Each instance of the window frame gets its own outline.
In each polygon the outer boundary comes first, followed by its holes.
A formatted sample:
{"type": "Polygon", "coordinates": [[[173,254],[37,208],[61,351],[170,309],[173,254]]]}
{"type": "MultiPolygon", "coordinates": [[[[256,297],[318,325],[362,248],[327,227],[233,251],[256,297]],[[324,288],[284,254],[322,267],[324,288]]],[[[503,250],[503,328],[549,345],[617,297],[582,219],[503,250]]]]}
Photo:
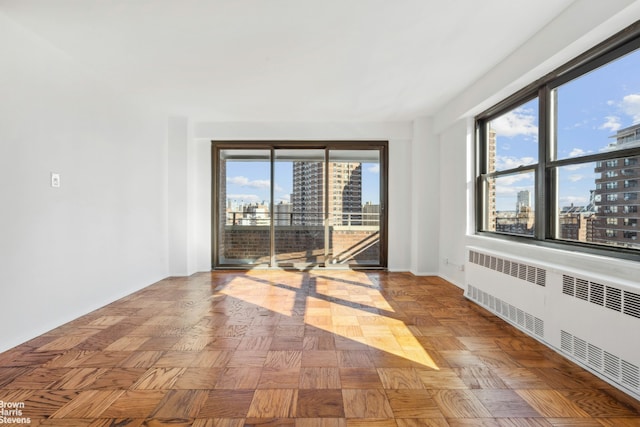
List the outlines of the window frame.
{"type": "MultiPolygon", "coordinates": [[[[350,270],[376,270],[388,268],[389,216],[388,212],[389,200],[389,190],[388,186],[389,172],[389,140],[320,140],[316,141],[300,140],[211,140],[211,147],[211,238],[211,270],[224,269],[240,269],[263,268],[278,269],[291,267],[278,265],[275,255],[274,222],[270,214],[270,234],[269,255],[271,259],[268,263],[261,264],[257,263],[238,264],[221,262],[220,255],[220,238],[219,231],[221,210],[220,203],[220,159],[222,150],[270,150],[269,160],[271,172],[270,182],[274,184],[274,151],[282,149],[317,150],[324,150],[323,162],[329,162],[331,151],[361,150],[366,151],[378,150],[379,154],[380,179],[379,186],[379,192],[380,217],[379,221],[380,251],[378,264],[346,265],[350,270]]],[[[326,262],[317,263],[318,267],[329,269],[336,267],[326,262]]],[[[271,186],[270,212],[274,212],[273,186],[271,186]]],[[[329,191],[325,196],[325,202],[328,206],[329,191]]],[[[329,184],[327,180],[325,189],[329,184]]]]}
{"type": "Polygon", "coordinates": [[[475,117],[475,180],[475,234],[505,240],[607,256],[640,261],[640,249],[620,247],[610,245],[559,239],[557,231],[559,220],[557,201],[558,171],[560,167],[587,163],[604,162],[622,158],[640,157],[640,147],[624,149],[559,159],[555,158],[555,100],[553,94],[555,89],[640,48],[640,20],[625,29],[486,110],[475,117]],[[538,163],[531,165],[488,173],[488,122],[521,106],[538,97],[538,163]],[[533,236],[513,234],[487,230],[486,223],[487,199],[484,183],[487,177],[496,177],[530,170],[535,169],[534,189],[535,195],[535,231],[533,236]]]}

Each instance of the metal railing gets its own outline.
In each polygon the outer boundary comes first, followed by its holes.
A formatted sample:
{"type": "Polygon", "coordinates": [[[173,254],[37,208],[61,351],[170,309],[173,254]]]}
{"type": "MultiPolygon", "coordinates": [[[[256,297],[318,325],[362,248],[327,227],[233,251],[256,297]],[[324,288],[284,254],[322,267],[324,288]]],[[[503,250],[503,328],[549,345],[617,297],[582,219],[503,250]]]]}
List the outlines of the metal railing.
{"type": "MultiPolygon", "coordinates": [[[[276,212],[274,215],[274,226],[324,226],[325,212],[276,212]]],[[[380,226],[380,213],[348,212],[334,212],[330,214],[330,225],[335,226],[380,226]]],[[[265,213],[256,213],[240,211],[227,211],[225,224],[228,226],[269,226],[271,222],[271,217],[265,213]]]]}

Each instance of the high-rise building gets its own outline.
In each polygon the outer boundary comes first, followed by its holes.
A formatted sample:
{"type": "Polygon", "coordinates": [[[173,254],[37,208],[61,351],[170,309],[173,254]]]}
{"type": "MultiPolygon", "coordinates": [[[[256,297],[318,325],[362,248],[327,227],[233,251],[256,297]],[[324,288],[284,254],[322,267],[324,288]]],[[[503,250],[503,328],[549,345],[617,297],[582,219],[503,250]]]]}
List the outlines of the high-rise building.
{"type": "Polygon", "coordinates": [[[292,215],[293,211],[293,207],[291,203],[280,202],[280,203],[274,205],[274,225],[279,226],[285,226],[292,225],[293,221],[292,215]]]}
{"type": "Polygon", "coordinates": [[[531,196],[529,190],[522,190],[517,193],[516,213],[520,213],[526,210],[531,207],[531,196]]]}
{"type": "MultiPolygon", "coordinates": [[[[332,221],[333,225],[361,223],[362,205],[362,186],[361,163],[350,162],[330,162],[327,167],[328,185],[329,193],[327,211],[332,221]]],[[[325,209],[324,162],[293,162],[293,191],[292,195],[293,215],[293,225],[323,225],[325,209]]]]}
{"type": "MultiPolygon", "coordinates": [[[[596,179],[594,197],[596,216],[594,220],[592,241],[622,246],[639,245],[638,236],[638,226],[640,198],[640,158],[636,156],[601,161],[596,163],[595,172],[601,175],[596,179]]],[[[640,124],[619,130],[615,136],[616,142],[610,144],[608,148],[617,150],[640,146],[640,124]]]]}
{"type": "Polygon", "coordinates": [[[368,202],[363,205],[362,210],[363,216],[362,225],[369,226],[379,226],[380,220],[380,205],[371,203],[372,202],[368,202]]]}

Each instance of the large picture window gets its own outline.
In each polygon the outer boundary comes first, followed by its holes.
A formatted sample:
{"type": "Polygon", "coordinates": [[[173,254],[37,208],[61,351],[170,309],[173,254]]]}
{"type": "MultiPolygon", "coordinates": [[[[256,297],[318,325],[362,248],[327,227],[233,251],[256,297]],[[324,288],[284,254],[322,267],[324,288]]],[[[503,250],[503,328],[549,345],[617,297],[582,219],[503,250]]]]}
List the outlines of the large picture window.
{"type": "Polygon", "coordinates": [[[640,198],[640,33],[637,23],[633,31],[627,30],[477,117],[476,121],[478,141],[477,231],[500,237],[582,247],[587,250],[640,257],[640,242],[637,238],[640,198]]]}
{"type": "Polygon", "coordinates": [[[336,268],[386,268],[387,238],[386,202],[387,198],[387,143],[380,141],[295,142],[291,141],[215,141],[213,145],[213,215],[212,222],[213,268],[252,268],[257,266],[302,269],[316,266],[336,268]]]}

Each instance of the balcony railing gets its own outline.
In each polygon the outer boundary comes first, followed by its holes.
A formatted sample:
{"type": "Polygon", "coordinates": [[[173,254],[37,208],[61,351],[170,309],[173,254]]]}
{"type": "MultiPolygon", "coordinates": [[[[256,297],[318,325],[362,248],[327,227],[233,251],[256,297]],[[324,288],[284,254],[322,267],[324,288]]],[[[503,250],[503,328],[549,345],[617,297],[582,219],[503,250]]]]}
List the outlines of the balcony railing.
{"type": "MultiPolygon", "coordinates": [[[[322,226],[324,223],[325,212],[278,212],[274,213],[274,226],[322,226]]],[[[334,212],[329,215],[330,226],[344,226],[348,227],[359,226],[379,227],[380,223],[380,213],[346,212],[334,212]]],[[[230,226],[269,226],[271,223],[271,218],[268,214],[262,213],[255,214],[250,212],[236,211],[228,211],[226,214],[226,220],[225,225],[230,226]]]]}

